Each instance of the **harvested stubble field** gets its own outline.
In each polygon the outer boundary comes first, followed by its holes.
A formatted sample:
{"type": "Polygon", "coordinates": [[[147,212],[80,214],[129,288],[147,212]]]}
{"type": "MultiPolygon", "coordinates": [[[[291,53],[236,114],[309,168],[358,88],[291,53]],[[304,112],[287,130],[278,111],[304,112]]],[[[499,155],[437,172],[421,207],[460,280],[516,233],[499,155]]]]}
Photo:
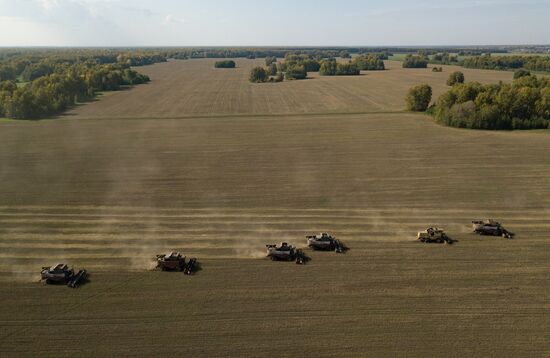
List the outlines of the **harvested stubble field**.
{"type": "Polygon", "coordinates": [[[314,72],[310,74],[310,79],[306,81],[285,82],[276,84],[253,84],[248,81],[248,75],[252,67],[262,65],[264,60],[236,60],[238,69],[217,69],[213,67],[216,60],[203,60],[175,61],[137,69],[156,80],[149,84],[110,95],[98,102],[90,104],[69,113],[79,118],[177,118],[201,115],[206,116],[296,114],[326,113],[381,112],[401,111],[403,107],[403,100],[408,89],[417,83],[429,83],[433,88],[435,98],[449,89],[445,84],[450,72],[457,70],[463,71],[467,80],[476,80],[483,83],[511,82],[513,73],[507,72],[462,69],[455,66],[443,66],[443,73],[434,73],[425,69],[403,69],[400,61],[386,61],[387,71],[370,71],[356,77],[323,77],[314,72]]]}
{"type": "MultiPolygon", "coordinates": [[[[550,138],[547,132],[490,132],[458,130],[438,126],[425,116],[405,113],[303,114],[299,112],[347,111],[346,103],[357,106],[353,111],[399,111],[404,91],[411,84],[428,81],[443,90],[446,73],[397,69],[355,78],[332,78],[250,87],[245,72],[223,72],[224,82],[192,69],[213,67],[210,60],[167,63],[142,69],[153,77],[153,83],[115,94],[74,110],[72,116],[50,121],[4,123],[0,132],[0,301],[0,355],[70,356],[79,355],[174,355],[255,357],[264,356],[511,356],[550,356],[550,234],[550,138]],[[312,260],[304,266],[261,259],[265,244],[284,240],[302,246],[306,234],[325,230],[334,233],[352,249],[345,254],[308,252],[312,260]],[[39,267],[62,260],[91,271],[91,282],[76,290],[36,283],[39,267]],[[203,268],[194,277],[150,271],[151,257],[171,248],[199,258],[203,268]],[[469,233],[469,221],[486,216],[501,219],[517,236],[515,240],[481,238],[469,233]],[[415,232],[429,225],[442,225],[458,243],[452,246],[424,245],[414,242],[415,232]],[[258,99],[274,95],[287,107],[280,113],[258,99]],[[331,107],[310,94],[333,88],[334,101],[331,107]],[[349,103],[341,91],[353,92],[360,82],[361,95],[349,103]],[[279,86],[292,89],[299,102],[287,102],[294,98],[279,86]],[[380,108],[367,101],[353,102],[371,96],[380,108]],[[377,83],[381,92],[368,87],[377,83]],[[231,93],[243,85],[243,93],[231,93]],[[210,96],[209,108],[202,96],[210,96]]],[[[468,71],[473,79],[492,81],[510,73],[468,71]]],[[[244,68],[250,61],[237,61],[244,68]]]]}

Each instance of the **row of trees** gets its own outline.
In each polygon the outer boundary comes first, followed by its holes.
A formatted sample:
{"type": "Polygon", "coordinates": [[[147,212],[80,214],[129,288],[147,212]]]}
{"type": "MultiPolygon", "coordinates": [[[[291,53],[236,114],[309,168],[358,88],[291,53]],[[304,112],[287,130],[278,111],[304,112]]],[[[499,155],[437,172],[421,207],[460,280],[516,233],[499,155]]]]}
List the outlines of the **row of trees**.
{"type": "Polygon", "coordinates": [[[517,79],[511,84],[504,83],[485,85],[475,82],[454,85],[451,90],[439,97],[435,106],[432,110],[436,120],[446,125],[463,128],[484,129],[523,129],[550,128],[550,80],[545,78],[538,78],[534,76],[524,76],[517,79]]]}
{"type": "Polygon", "coordinates": [[[485,55],[483,56],[469,57],[462,60],[462,65],[467,68],[486,69],[504,70],[517,69],[521,68],[532,71],[550,72],[550,56],[497,56],[485,55]]]}
{"type": "Polygon", "coordinates": [[[55,52],[45,57],[23,55],[19,57],[15,56],[5,60],[0,65],[0,81],[15,80],[13,81],[29,82],[41,77],[56,73],[62,73],[72,66],[79,64],[118,64],[125,67],[150,65],[155,63],[167,61],[167,57],[154,53],[136,53],[106,54],[101,51],[97,54],[87,52],[80,54],[77,50],[76,54],[60,55],[55,52]]]}
{"type": "Polygon", "coordinates": [[[91,98],[99,91],[114,91],[125,85],[134,85],[149,82],[149,77],[138,73],[127,65],[113,64],[104,65],[88,62],[83,64],[65,65],[55,69],[54,73],[41,76],[22,86],[18,86],[16,82],[12,80],[0,82],[0,117],[5,117],[17,119],[27,119],[40,118],[60,113],[75,103],[91,98]]]}

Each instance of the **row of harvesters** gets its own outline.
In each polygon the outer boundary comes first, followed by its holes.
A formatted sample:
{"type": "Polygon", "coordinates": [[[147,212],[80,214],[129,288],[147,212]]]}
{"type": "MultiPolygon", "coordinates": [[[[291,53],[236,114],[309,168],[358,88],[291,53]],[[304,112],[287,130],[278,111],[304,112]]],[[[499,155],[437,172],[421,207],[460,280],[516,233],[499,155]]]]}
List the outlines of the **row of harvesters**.
{"type": "MultiPolygon", "coordinates": [[[[272,244],[266,245],[267,251],[267,257],[274,261],[294,261],[298,264],[305,264],[308,259],[303,250],[284,242],[279,245],[272,244]]],[[[343,253],[345,248],[341,241],[326,233],[319,234],[321,235],[306,236],[306,239],[308,247],[315,250],[334,251],[337,253],[343,253]]]]}
{"type": "MultiPolygon", "coordinates": [[[[502,237],[508,239],[513,239],[514,234],[503,228],[499,222],[491,219],[486,219],[484,220],[478,220],[472,221],[473,232],[479,235],[496,236],[502,237]]],[[[443,229],[433,227],[417,233],[417,240],[424,243],[442,243],[451,244],[455,241],[446,235],[443,229]]]]}
{"type": "MultiPolygon", "coordinates": [[[[47,284],[66,284],[68,287],[75,288],[88,281],[89,276],[87,271],[83,269],[76,271],[64,263],[59,263],[50,267],[43,267],[41,273],[41,281],[43,281],[47,284]]],[[[192,258],[188,260],[179,252],[170,252],[166,254],[156,256],[157,266],[155,267],[164,271],[180,271],[187,275],[191,275],[198,269],[198,262],[196,258],[192,258]]]]}

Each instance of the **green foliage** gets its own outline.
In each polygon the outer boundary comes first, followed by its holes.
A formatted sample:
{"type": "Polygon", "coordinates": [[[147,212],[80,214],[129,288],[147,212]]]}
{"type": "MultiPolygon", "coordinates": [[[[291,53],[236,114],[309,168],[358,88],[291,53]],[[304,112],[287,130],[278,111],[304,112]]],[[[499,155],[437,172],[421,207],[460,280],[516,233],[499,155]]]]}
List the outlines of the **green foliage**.
{"type": "Polygon", "coordinates": [[[530,71],[525,70],[523,69],[519,69],[514,72],[514,79],[518,79],[522,77],[529,76],[531,75],[530,71]]]}
{"type": "Polygon", "coordinates": [[[337,71],[337,64],[336,60],[332,59],[333,60],[326,60],[321,62],[319,73],[322,76],[332,76],[336,75],[337,71]]]}
{"type": "Polygon", "coordinates": [[[268,75],[266,70],[262,67],[256,67],[251,70],[249,78],[249,81],[255,83],[259,83],[266,82],[268,79],[268,75]]]}
{"type": "Polygon", "coordinates": [[[351,57],[350,53],[346,50],[342,50],[339,54],[339,57],[346,59],[352,58],[351,57]]]}
{"type": "Polygon", "coordinates": [[[284,70],[286,73],[286,67],[292,67],[297,65],[299,66],[303,66],[306,72],[318,72],[320,68],[320,63],[310,55],[306,55],[286,54],[285,59],[283,66],[285,66],[284,70]]]}
{"type": "Polygon", "coordinates": [[[463,73],[459,71],[455,71],[449,75],[449,77],[447,81],[447,85],[449,86],[453,86],[456,84],[460,84],[464,83],[465,79],[464,75],[463,73]]]}
{"type": "Polygon", "coordinates": [[[16,71],[16,70],[13,66],[9,65],[1,65],[0,68],[0,82],[2,81],[15,80],[17,76],[16,71]]]}
{"type": "Polygon", "coordinates": [[[355,64],[349,63],[338,63],[337,66],[336,76],[353,76],[360,75],[360,71],[355,64]]]}
{"type": "Polygon", "coordinates": [[[235,68],[236,66],[236,65],[235,61],[231,60],[222,60],[224,61],[219,61],[215,62],[215,68],[235,68]]]}
{"type": "Polygon", "coordinates": [[[273,56],[267,56],[265,60],[266,66],[271,66],[269,65],[273,64],[277,62],[277,57],[273,56]]]}
{"type": "Polygon", "coordinates": [[[352,63],[360,70],[367,70],[372,71],[381,70],[385,70],[384,60],[377,54],[369,54],[367,55],[361,55],[357,56],[352,59],[352,63]]]}
{"type": "Polygon", "coordinates": [[[40,62],[38,66],[28,65],[23,72],[28,74],[31,83],[20,87],[13,81],[0,82],[0,116],[18,119],[33,119],[58,114],[77,102],[94,96],[97,91],[107,91],[118,90],[121,86],[141,84],[149,81],[149,77],[138,73],[134,70],[119,64],[99,64],[92,62],[70,64],[66,63],[52,63],[40,62]]]}
{"type": "Polygon", "coordinates": [[[410,89],[405,99],[407,107],[407,110],[412,111],[422,112],[427,110],[431,101],[432,95],[432,89],[429,85],[425,84],[421,84],[410,89]]]}
{"type": "Polygon", "coordinates": [[[293,65],[287,66],[285,74],[285,79],[290,80],[299,80],[306,79],[307,77],[307,72],[305,66],[306,65],[300,65],[297,64],[293,65]]]}
{"type": "Polygon", "coordinates": [[[405,58],[402,65],[403,68],[427,68],[427,66],[429,62],[427,57],[415,55],[410,55],[410,54],[405,57],[405,58]]]}
{"type": "Polygon", "coordinates": [[[443,68],[441,67],[433,67],[432,70],[432,72],[443,72],[443,68]]]}
{"type": "Polygon", "coordinates": [[[463,60],[463,66],[469,68],[488,69],[503,70],[518,69],[523,68],[527,70],[533,71],[550,72],[550,56],[497,56],[485,55],[483,56],[469,57],[463,60]]]}
{"type": "Polygon", "coordinates": [[[266,70],[269,76],[273,76],[277,75],[278,71],[278,68],[276,63],[270,63],[272,64],[268,65],[266,70]]]}
{"type": "Polygon", "coordinates": [[[459,62],[457,56],[451,55],[447,52],[442,52],[444,53],[438,53],[433,55],[430,59],[430,63],[437,64],[444,64],[449,65],[456,64],[459,62]]]}
{"type": "Polygon", "coordinates": [[[349,76],[360,75],[360,70],[355,63],[339,63],[333,59],[332,59],[322,61],[319,73],[322,76],[349,76]]]}
{"type": "Polygon", "coordinates": [[[408,54],[405,58],[403,62],[403,68],[427,68],[428,62],[428,58],[424,56],[418,55],[412,55],[408,54]]]}
{"type": "Polygon", "coordinates": [[[474,82],[455,85],[451,90],[441,96],[437,101],[434,113],[437,120],[446,125],[463,128],[482,129],[521,129],[550,128],[550,80],[543,78],[539,79],[535,76],[525,76],[517,79],[511,84],[484,85],[474,82]]]}

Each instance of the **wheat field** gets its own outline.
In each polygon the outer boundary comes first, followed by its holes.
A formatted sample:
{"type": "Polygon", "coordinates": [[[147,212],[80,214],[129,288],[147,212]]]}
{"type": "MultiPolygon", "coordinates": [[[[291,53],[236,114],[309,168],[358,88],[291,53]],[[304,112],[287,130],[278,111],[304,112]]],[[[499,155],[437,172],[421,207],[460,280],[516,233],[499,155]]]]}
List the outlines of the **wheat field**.
{"type": "MultiPolygon", "coordinates": [[[[439,126],[425,115],[402,112],[404,92],[419,81],[433,84],[435,94],[444,92],[448,66],[442,74],[424,70],[404,70],[389,61],[389,70],[352,78],[313,78],[307,81],[257,85],[247,83],[247,69],[260,61],[238,60],[238,70],[214,70],[212,60],[173,61],[139,69],[153,78],[150,84],[105,96],[53,120],[3,123],[0,132],[0,350],[1,356],[172,355],[255,357],[304,355],[317,357],[388,356],[471,356],[526,357],[550,355],[550,313],[548,280],[550,273],[550,138],[547,131],[509,132],[466,131],[439,126]],[[331,231],[351,249],[345,254],[306,251],[311,261],[304,266],[264,259],[264,245],[282,241],[304,247],[306,234],[331,231]],[[40,267],[59,261],[90,270],[92,281],[75,290],[37,283],[40,267]],[[202,268],[193,277],[150,270],[154,255],[174,248],[199,259],[202,268]],[[471,219],[496,218],[517,235],[514,240],[479,237],[470,232],[471,219]],[[416,232],[432,225],[442,226],[457,243],[451,246],[415,243],[416,232]]],[[[485,82],[511,81],[511,73],[468,70],[465,77],[485,82]]]]}

